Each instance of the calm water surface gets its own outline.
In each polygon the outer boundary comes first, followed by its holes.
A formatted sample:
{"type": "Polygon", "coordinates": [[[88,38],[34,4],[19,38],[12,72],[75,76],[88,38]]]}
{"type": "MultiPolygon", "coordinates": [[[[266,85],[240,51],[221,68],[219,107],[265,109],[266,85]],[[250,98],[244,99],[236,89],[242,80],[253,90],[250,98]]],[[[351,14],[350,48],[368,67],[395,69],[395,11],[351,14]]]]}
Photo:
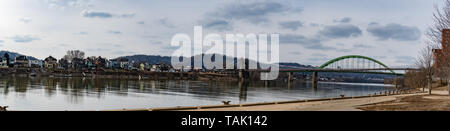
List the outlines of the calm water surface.
{"type": "Polygon", "coordinates": [[[267,85],[263,82],[252,83],[228,82],[189,81],[185,80],[144,81],[119,79],[67,78],[39,78],[17,77],[0,77],[0,106],[9,106],[11,110],[97,110],[141,108],[166,107],[185,106],[216,105],[225,100],[234,103],[249,103],[290,100],[303,99],[312,99],[337,97],[342,94],[349,96],[359,96],[371,94],[378,92],[392,90],[392,86],[379,84],[332,83],[320,83],[317,90],[313,90],[309,82],[296,81],[289,85],[285,82],[272,82],[267,85]]]}

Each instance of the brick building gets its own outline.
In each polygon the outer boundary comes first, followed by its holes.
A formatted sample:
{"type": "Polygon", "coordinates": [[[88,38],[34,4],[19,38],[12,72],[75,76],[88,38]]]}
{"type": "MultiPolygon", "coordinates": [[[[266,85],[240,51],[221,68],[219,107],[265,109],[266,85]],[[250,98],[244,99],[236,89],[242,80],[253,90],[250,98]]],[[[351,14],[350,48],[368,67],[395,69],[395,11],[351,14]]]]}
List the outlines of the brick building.
{"type": "Polygon", "coordinates": [[[450,29],[443,29],[442,32],[442,40],[441,45],[442,43],[442,49],[433,49],[434,59],[434,65],[432,65],[436,68],[440,68],[440,62],[441,62],[445,61],[446,57],[450,57],[450,52],[449,48],[450,44],[450,29]],[[447,52],[447,54],[444,53],[447,52]]]}

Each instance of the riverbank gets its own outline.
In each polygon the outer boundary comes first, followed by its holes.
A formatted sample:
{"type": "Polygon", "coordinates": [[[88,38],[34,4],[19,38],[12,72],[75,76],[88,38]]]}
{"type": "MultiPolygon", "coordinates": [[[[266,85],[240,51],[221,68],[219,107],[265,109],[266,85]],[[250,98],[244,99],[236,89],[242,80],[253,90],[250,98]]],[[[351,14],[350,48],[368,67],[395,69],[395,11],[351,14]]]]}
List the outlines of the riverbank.
{"type": "Polygon", "coordinates": [[[245,104],[240,104],[218,105],[202,106],[184,107],[162,108],[140,109],[131,109],[111,110],[108,111],[361,111],[360,107],[367,105],[394,100],[400,97],[410,96],[423,95],[423,93],[416,91],[405,91],[401,92],[399,91],[397,92],[387,92],[387,94],[379,94],[367,96],[351,97],[330,98],[326,99],[300,100],[285,101],[273,102],[268,102],[245,104]]]}
{"type": "Polygon", "coordinates": [[[207,80],[226,81],[238,81],[237,73],[229,72],[224,73],[204,72],[156,72],[146,71],[130,70],[116,69],[86,70],[67,70],[55,69],[33,68],[0,68],[0,77],[14,76],[23,77],[77,77],[100,78],[109,78],[128,79],[151,80],[202,80],[209,81],[207,80]]]}
{"type": "Polygon", "coordinates": [[[423,93],[413,93],[415,94],[392,95],[387,96],[367,97],[356,98],[352,99],[330,100],[319,101],[309,102],[295,103],[281,104],[265,105],[255,106],[241,107],[219,108],[204,109],[186,110],[189,111],[364,111],[360,108],[366,105],[396,100],[399,97],[415,96],[419,95],[423,95],[423,93]]]}

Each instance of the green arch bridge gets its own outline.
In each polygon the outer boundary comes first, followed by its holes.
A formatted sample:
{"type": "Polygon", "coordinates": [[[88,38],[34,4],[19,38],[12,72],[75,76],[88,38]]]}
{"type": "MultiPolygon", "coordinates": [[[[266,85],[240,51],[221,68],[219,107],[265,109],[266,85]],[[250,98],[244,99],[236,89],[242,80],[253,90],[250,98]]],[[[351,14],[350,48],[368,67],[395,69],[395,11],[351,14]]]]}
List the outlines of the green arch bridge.
{"type": "MultiPolygon", "coordinates": [[[[280,69],[279,72],[284,72],[289,73],[289,81],[291,81],[293,77],[294,72],[313,72],[313,77],[312,79],[314,88],[317,88],[318,76],[318,72],[333,72],[350,73],[354,73],[377,74],[382,74],[399,76],[403,76],[405,74],[394,72],[398,71],[419,70],[412,68],[390,68],[383,63],[375,59],[366,56],[356,55],[349,55],[345,56],[342,56],[331,60],[316,68],[302,68],[284,69],[280,69]]],[[[257,70],[260,71],[266,71],[264,70],[257,70]]]]}

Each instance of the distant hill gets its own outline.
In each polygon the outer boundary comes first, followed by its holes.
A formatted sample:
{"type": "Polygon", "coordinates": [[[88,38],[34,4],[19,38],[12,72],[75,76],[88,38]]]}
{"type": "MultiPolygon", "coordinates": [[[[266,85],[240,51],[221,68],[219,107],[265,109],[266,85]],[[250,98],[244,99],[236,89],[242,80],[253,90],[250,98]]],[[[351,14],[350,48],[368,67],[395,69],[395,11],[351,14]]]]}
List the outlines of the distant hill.
{"type": "Polygon", "coordinates": [[[314,66],[310,65],[304,65],[297,63],[279,63],[281,69],[285,68],[285,69],[300,68],[315,68],[314,66]]]}
{"type": "MultiPolygon", "coordinates": [[[[5,51],[0,51],[0,56],[3,57],[5,53],[8,53],[10,57],[11,60],[14,60],[15,57],[20,56],[25,56],[27,55],[20,54],[20,53],[5,51]]],[[[36,58],[31,56],[26,56],[28,57],[29,60],[40,60],[36,58]]]]}
{"type": "Polygon", "coordinates": [[[147,55],[135,55],[131,56],[127,56],[119,57],[120,58],[126,58],[131,61],[138,62],[145,62],[151,64],[156,64],[161,63],[170,64],[171,62],[171,57],[165,56],[147,55]]]}
{"type": "MultiPolygon", "coordinates": [[[[135,55],[131,56],[127,56],[119,57],[120,58],[126,58],[131,61],[138,62],[145,62],[151,64],[156,64],[161,63],[170,64],[171,62],[171,57],[167,56],[151,55],[135,55]]],[[[278,63],[280,64],[280,68],[315,68],[314,66],[308,65],[304,65],[297,63],[278,63]]],[[[231,59],[233,58],[227,57],[226,59],[231,59]]],[[[225,59],[225,57],[223,58],[225,59]]]]}

